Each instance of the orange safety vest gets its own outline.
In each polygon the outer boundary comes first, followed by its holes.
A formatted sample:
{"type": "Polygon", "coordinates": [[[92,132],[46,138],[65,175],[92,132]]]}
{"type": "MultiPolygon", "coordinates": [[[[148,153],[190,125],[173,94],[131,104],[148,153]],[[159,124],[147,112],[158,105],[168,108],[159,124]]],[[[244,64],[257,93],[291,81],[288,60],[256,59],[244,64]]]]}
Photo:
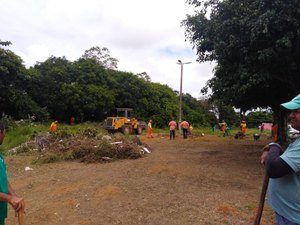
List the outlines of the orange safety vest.
{"type": "Polygon", "coordinates": [[[50,131],[56,131],[57,129],[57,122],[55,121],[53,122],[52,122],[50,127],[50,131]]]}

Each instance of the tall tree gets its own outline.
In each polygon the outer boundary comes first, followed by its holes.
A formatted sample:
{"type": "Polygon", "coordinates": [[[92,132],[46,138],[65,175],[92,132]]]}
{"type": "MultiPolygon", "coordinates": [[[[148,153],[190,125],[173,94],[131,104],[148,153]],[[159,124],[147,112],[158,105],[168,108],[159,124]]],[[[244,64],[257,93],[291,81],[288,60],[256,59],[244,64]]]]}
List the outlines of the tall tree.
{"type": "Polygon", "coordinates": [[[151,77],[145,72],[140,73],[136,74],[137,76],[145,80],[146,81],[150,82],[151,81],[151,77]]]}
{"type": "Polygon", "coordinates": [[[27,118],[29,114],[30,116],[35,115],[36,118],[40,120],[47,119],[48,115],[45,109],[40,108],[36,102],[32,98],[28,93],[26,88],[30,82],[28,78],[26,68],[22,63],[22,59],[11,51],[7,49],[0,48],[0,116],[4,113],[16,119],[27,118]]]}
{"type": "Polygon", "coordinates": [[[115,58],[111,57],[109,49],[105,47],[101,48],[98,46],[94,47],[92,47],[84,52],[84,54],[82,57],[82,58],[87,59],[92,59],[96,60],[96,62],[103,66],[107,69],[117,69],[118,60],[115,58]]]}
{"type": "MultiPolygon", "coordinates": [[[[300,14],[299,10],[300,4],[299,0],[278,0],[274,1],[264,0],[249,1],[245,0],[205,0],[201,1],[195,0],[187,0],[188,3],[200,9],[195,15],[189,15],[182,23],[186,30],[186,37],[197,50],[198,62],[211,61],[216,61],[217,65],[215,69],[214,77],[208,81],[204,93],[208,88],[212,88],[212,97],[239,108],[245,111],[254,107],[271,107],[280,124],[281,134],[283,134],[286,126],[286,112],[279,110],[279,104],[289,100],[300,92],[300,14]]],[[[285,136],[280,135],[282,142],[286,141],[285,136]]]]}
{"type": "Polygon", "coordinates": [[[28,91],[35,101],[42,107],[46,107],[51,117],[57,119],[62,120],[67,118],[64,118],[65,106],[64,96],[62,96],[62,86],[65,84],[70,84],[73,80],[71,70],[72,66],[71,62],[64,57],[58,57],[50,56],[45,62],[41,62],[37,64],[29,70],[31,82],[28,91]]]}

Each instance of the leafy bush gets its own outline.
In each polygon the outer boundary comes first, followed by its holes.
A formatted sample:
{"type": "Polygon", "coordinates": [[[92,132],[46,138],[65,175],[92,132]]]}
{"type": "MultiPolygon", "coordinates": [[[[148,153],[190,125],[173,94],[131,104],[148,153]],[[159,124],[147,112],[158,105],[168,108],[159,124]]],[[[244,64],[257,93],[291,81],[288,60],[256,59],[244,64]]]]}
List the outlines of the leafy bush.
{"type": "Polygon", "coordinates": [[[96,137],[99,132],[96,128],[92,128],[88,127],[89,128],[84,129],[82,133],[83,135],[83,136],[91,138],[96,137]]]}
{"type": "Polygon", "coordinates": [[[12,129],[16,127],[17,125],[12,117],[9,116],[4,113],[2,114],[2,118],[1,120],[4,124],[7,132],[12,129]]]}

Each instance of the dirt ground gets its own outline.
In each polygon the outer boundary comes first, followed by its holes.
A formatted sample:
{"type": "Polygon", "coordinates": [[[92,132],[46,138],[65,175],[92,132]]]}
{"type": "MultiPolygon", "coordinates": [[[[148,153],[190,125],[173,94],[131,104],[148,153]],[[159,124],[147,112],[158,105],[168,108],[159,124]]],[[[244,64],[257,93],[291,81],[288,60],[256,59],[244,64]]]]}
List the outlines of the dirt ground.
{"type": "MultiPolygon", "coordinates": [[[[110,163],[100,163],[88,164],[77,162],[67,162],[38,165],[30,164],[35,156],[7,156],[6,161],[10,180],[17,193],[25,198],[27,203],[26,218],[27,225],[228,225],[248,225],[253,224],[261,190],[264,169],[259,163],[260,151],[264,145],[270,141],[263,135],[259,141],[254,141],[252,137],[248,136],[243,140],[236,140],[232,137],[221,137],[217,135],[194,136],[187,139],[177,136],[175,140],[170,141],[167,136],[155,135],[153,139],[148,139],[142,134],[141,139],[150,146],[152,152],[136,160],[122,160],[110,163]],[[23,170],[27,165],[34,170],[28,171],[23,170]]],[[[273,220],[273,212],[266,206],[262,220],[262,224],[271,225],[273,220]]],[[[17,219],[10,207],[7,225],[17,225],[17,219]]]]}

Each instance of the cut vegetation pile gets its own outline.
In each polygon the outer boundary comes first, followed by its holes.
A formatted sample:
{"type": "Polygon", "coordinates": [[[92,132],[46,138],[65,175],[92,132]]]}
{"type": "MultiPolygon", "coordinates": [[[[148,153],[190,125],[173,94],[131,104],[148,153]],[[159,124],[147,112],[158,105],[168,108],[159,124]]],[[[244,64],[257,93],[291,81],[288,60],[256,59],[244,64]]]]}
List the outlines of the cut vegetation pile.
{"type": "Polygon", "coordinates": [[[64,130],[59,131],[55,133],[35,134],[30,141],[20,146],[9,151],[11,153],[23,153],[25,152],[38,153],[38,156],[34,163],[48,163],[69,160],[77,160],[88,163],[101,162],[107,162],[119,159],[136,159],[141,157],[150,148],[142,144],[142,143],[137,136],[126,136],[122,134],[109,135],[102,133],[98,130],[93,128],[87,128],[75,134],[72,134],[64,130]]]}

